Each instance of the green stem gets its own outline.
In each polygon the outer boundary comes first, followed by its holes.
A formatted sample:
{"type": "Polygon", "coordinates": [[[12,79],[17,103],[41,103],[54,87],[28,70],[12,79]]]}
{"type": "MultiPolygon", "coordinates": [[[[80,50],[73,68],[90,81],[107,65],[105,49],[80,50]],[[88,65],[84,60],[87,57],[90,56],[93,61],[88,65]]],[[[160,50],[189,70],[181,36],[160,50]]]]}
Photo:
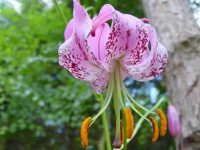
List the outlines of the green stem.
{"type": "Polygon", "coordinates": [[[67,20],[62,10],[57,1],[58,0],[53,0],[54,4],[55,4],[58,11],[65,24],[67,24],[67,20]]]}

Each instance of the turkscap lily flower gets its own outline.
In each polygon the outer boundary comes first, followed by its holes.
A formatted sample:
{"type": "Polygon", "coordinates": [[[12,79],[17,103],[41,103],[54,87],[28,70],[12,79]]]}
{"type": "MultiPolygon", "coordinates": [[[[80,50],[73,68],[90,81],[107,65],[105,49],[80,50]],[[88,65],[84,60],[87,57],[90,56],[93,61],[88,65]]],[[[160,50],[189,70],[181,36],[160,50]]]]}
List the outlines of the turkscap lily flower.
{"type": "MultiPolygon", "coordinates": [[[[107,92],[104,105],[96,116],[87,118],[83,123],[81,132],[82,144],[85,148],[88,144],[88,140],[84,140],[84,133],[87,137],[87,130],[104,111],[108,106],[112,98],[114,99],[114,103],[116,119],[116,128],[115,139],[113,145],[116,148],[120,148],[122,145],[120,117],[120,105],[123,110],[126,110],[126,101],[129,102],[129,106],[138,114],[140,115],[142,120],[146,119],[147,121],[151,122],[147,117],[155,108],[151,110],[148,110],[136,102],[130,95],[123,84],[123,80],[127,77],[131,77],[136,80],[141,81],[147,81],[153,79],[163,71],[166,66],[168,54],[164,46],[158,42],[155,29],[148,23],[148,19],[139,19],[133,16],[119,12],[109,4],[104,5],[101,9],[99,13],[95,18],[91,19],[85,9],[80,4],[78,0],[73,0],[74,6],[73,17],[69,22],[64,32],[65,42],[59,47],[59,64],[66,69],[70,71],[72,75],[78,79],[87,81],[99,95],[100,94],[107,90],[107,92]],[[112,20],[112,24],[110,27],[107,21],[112,20]],[[145,114],[140,111],[142,109],[145,114]]],[[[128,139],[131,139],[135,134],[137,130],[133,131],[130,125],[134,122],[129,123],[132,117],[132,113],[129,111],[124,111],[127,121],[127,132],[133,132],[126,135],[129,135],[128,139]]]]}

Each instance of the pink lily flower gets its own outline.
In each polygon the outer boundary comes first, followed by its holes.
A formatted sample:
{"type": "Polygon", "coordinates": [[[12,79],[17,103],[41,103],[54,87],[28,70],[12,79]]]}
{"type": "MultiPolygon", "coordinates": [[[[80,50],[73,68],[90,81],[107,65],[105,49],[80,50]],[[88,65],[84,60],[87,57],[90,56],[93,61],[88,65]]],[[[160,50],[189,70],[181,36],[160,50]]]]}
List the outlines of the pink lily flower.
{"type": "Polygon", "coordinates": [[[167,51],[163,45],[157,41],[155,29],[151,25],[143,23],[143,21],[133,16],[127,14],[123,14],[114,9],[111,5],[107,4],[103,6],[99,15],[95,19],[91,20],[85,9],[75,0],[74,1],[74,17],[69,23],[65,30],[65,41],[59,48],[59,64],[71,72],[76,78],[87,81],[91,84],[96,92],[101,93],[106,87],[111,73],[115,70],[116,62],[119,62],[121,74],[125,77],[130,76],[139,81],[146,81],[155,78],[159,73],[163,71],[167,63],[167,51]],[[106,21],[112,19],[112,25],[110,28],[106,21]]]}
{"type": "Polygon", "coordinates": [[[73,17],[69,22],[64,32],[65,42],[59,47],[59,64],[70,72],[75,77],[78,79],[87,81],[98,94],[103,93],[107,88],[107,94],[105,99],[105,103],[97,115],[90,120],[90,126],[94,123],[97,118],[103,113],[108,106],[113,96],[114,98],[114,103],[116,118],[116,130],[114,143],[114,147],[119,147],[121,146],[120,104],[123,109],[125,108],[125,101],[130,102],[130,106],[142,117],[144,116],[134,107],[130,101],[132,101],[147,112],[147,109],[145,109],[133,99],[131,97],[128,93],[123,83],[124,79],[129,76],[138,81],[145,81],[153,79],[165,69],[167,62],[168,53],[164,46],[158,42],[155,29],[148,23],[147,25],[148,19],[139,19],[130,15],[121,13],[108,4],[104,5],[101,9],[99,13],[95,18],[91,19],[87,12],[78,0],[73,0],[74,6],[73,17]],[[110,27],[106,21],[112,20],[112,24],[110,27]]]}
{"type": "Polygon", "coordinates": [[[180,134],[181,130],[181,126],[180,119],[179,115],[177,111],[173,105],[169,105],[168,108],[168,120],[169,132],[172,136],[173,137],[175,138],[176,137],[180,134]]]}

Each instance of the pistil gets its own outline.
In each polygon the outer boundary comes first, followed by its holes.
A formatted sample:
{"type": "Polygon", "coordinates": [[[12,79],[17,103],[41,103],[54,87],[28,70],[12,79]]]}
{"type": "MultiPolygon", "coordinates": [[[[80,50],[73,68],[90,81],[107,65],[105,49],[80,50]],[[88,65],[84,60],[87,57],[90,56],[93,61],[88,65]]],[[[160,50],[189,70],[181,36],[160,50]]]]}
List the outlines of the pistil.
{"type": "Polygon", "coordinates": [[[116,119],[116,125],[115,138],[113,143],[113,147],[116,148],[120,148],[121,146],[121,129],[120,125],[121,127],[120,122],[120,108],[119,97],[118,99],[116,88],[117,88],[116,83],[117,83],[116,76],[115,77],[115,83],[114,98],[114,107],[116,119]]]}

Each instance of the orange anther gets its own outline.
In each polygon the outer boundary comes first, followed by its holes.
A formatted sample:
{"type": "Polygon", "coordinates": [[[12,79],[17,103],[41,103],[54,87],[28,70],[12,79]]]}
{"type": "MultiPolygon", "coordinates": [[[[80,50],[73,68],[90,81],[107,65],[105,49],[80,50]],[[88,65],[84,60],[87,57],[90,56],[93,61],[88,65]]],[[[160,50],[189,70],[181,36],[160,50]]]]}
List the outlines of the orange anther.
{"type": "Polygon", "coordinates": [[[81,143],[83,147],[83,148],[87,148],[88,144],[88,131],[91,119],[93,118],[91,117],[87,117],[83,122],[81,126],[80,134],[81,138],[81,143]]]}
{"type": "Polygon", "coordinates": [[[165,115],[163,111],[161,110],[163,109],[157,109],[156,111],[159,116],[160,120],[160,136],[163,137],[166,135],[167,129],[167,120],[165,115]]]}
{"type": "Polygon", "coordinates": [[[127,138],[131,138],[132,134],[134,130],[134,120],[133,115],[130,109],[129,108],[125,108],[124,111],[126,122],[126,128],[127,138]]]}
{"type": "Polygon", "coordinates": [[[157,122],[153,117],[150,117],[150,122],[151,120],[153,130],[152,137],[152,143],[155,144],[158,139],[159,135],[159,130],[157,122]]]}

